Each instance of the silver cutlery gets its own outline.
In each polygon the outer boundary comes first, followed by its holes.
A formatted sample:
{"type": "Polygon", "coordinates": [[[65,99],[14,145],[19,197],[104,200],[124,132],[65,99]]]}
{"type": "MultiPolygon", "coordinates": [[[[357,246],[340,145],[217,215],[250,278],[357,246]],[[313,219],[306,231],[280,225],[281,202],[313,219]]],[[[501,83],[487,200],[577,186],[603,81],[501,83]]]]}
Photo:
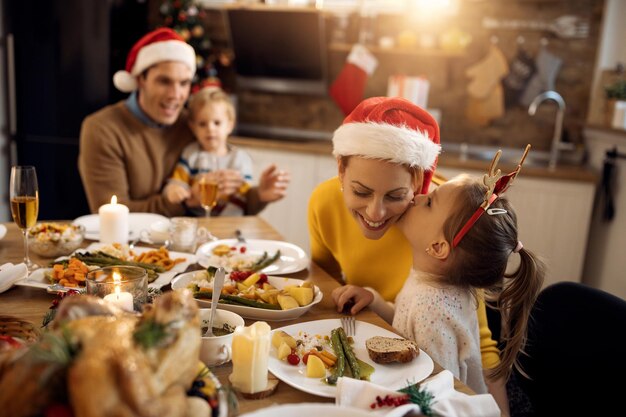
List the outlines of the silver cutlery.
{"type": "Polygon", "coordinates": [[[243,235],[241,231],[242,230],[237,229],[235,232],[235,236],[236,236],[238,242],[244,244],[248,243],[246,241],[246,240],[243,235]]]}
{"type": "Polygon", "coordinates": [[[213,323],[216,312],[219,299],[224,282],[225,276],[225,270],[223,267],[219,267],[215,273],[213,280],[213,285],[211,303],[211,312],[209,320],[208,327],[203,337],[214,337],[214,334],[212,330],[213,326],[213,323]]]}
{"type": "Polygon", "coordinates": [[[347,336],[354,336],[356,331],[356,321],[354,316],[344,316],[340,318],[342,327],[344,330],[347,336]]]}

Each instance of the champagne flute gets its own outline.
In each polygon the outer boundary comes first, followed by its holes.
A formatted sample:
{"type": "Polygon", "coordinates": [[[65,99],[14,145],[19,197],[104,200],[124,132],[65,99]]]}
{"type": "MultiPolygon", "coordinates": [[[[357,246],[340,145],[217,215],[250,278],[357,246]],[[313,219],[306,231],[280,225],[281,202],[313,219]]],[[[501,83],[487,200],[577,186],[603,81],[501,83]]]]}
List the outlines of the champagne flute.
{"type": "Polygon", "coordinates": [[[25,253],[24,261],[29,271],[38,267],[30,261],[28,249],[28,232],[31,227],[35,225],[38,215],[39,202],[38,187],[36,171],[34,166],[13,166],[11,169],[10,182],[10,203],[12,216],[14,221],[23,233],[25,253]]]}
{"type": "Polygon", "coordinates": [[[200,200],[201,205],[205,211],[206,217],[209,217],[212,209],[217,203],[218,189],[218,183],[212,178],[206,176],[202,176],[199,182],[200,200]]]}

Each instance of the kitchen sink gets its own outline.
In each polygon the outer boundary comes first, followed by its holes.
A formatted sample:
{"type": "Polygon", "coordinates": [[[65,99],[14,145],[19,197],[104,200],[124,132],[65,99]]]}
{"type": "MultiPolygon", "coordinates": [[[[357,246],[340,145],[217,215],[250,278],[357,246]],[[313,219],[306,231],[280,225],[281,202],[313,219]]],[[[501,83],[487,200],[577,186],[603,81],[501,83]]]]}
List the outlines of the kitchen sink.
{"type": "MultiPolygon", "coordinates": [[[[502,150],[502,154],[500,158],[500,164],[518,164],[523,154],[524,149],[479,145],[471,145],[463,143],[446,143],[442,145],[442,155],[455,156],[462,160],[491,161],[498,150],[502,150]]],[[[559,158],[557,162],[557,166],[562,165],[570,166],[577,165],[584,165],[586,158],[586,152],[582,147],[577,149],[559,152],[559,158]]],[[[550,158],[550,151],[535,150],[531,148],[523,166],[548,167],[550,158]]]]}

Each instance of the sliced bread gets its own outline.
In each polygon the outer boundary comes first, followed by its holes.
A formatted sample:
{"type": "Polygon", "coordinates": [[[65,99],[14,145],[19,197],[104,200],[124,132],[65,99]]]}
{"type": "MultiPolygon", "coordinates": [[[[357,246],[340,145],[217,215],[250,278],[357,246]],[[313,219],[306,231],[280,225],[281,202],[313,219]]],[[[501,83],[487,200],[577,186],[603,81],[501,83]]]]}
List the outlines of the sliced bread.
{"type": "Polygon", "coordinates": [[[376,336],[366,340],[366,348],[371,359],[375,362],[380,364],[395,363],[393,362],[406,363],[412,361],[419,353],[419,349],[416,343],[407,339],[376,336]]]}

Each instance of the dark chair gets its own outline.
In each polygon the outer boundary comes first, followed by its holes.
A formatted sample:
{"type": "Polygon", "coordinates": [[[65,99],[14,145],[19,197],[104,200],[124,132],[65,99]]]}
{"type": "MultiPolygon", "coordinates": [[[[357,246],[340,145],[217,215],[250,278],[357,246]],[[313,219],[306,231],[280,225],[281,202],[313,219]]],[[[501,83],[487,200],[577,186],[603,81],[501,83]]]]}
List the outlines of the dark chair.
{"type": "MultiPolygon", "coordinates": [[[[558,415],[563,416],[585,415],[589,416],[616,415],[624,412],[626,391],[626,301],[603,291],[579,283],[563,282],[546,287],[540,294],[531,314],[528,332],[527,355],[520,356],[520,361],[529,378],[515,372],[512,380],[517,383],[529,399],[536,416],[558,415]]],[[[511,413],[515,415],[513,402],[511,413]]]]}

